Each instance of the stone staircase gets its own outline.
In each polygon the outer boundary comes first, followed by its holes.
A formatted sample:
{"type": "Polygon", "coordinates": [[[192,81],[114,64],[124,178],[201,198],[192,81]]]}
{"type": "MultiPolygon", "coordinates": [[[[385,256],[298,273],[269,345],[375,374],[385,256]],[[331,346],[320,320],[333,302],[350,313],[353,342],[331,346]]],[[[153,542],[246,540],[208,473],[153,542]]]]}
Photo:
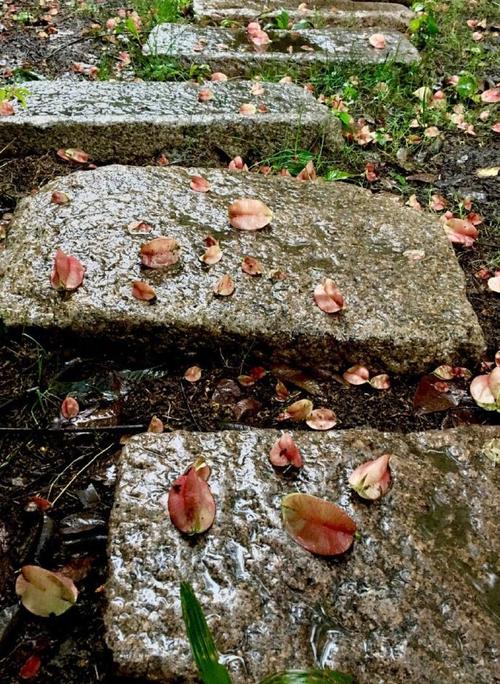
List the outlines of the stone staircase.
{"type": "MultiPolygon", "coordinates": [[[[363,360],[383,373],[420,373],[443,362],[477,362],[485,345],[480,327],[465,294],[464,276],[439,224],[425,215],[352,185],[313,182],[220,169],[232,156],[270,156],[292,141],[304,149],[320,143],[333,152],[341,143],[339,124],[326,107],[295,85],[263,83],[264,92],[254,96],[251,83],[242,79],[265,67],[303,70],[349,60],[413,62],[419,55],[401,33],[412,13],[401,5],[352,1],[296,3],[225,0],[196,0],[193,7],[199,24],[277,15],[284,7],[294,20],[320,20],[327,27],[273,32],[274,47],[263,54],[250,50],[241,30],[210,26],[161,25],[152,31],[147,47],[148,53],[174,58],[184,65],[205,64],[239,80],[203,85],[192,84],[30,82],[27,106],[0,120],[0,145],[19,155],[80,146],[97,162],[123,162],[58,178],[18,204],[0,265],[0,315],[8,329],[29,328],[114,340],[167,355],[171,349],[251,348],[265,359],[330,370],[363,360]],[[257,232],[236,231],[228,225],[227,206],[244,196],[260,199],[273,211],[271,225],[257,232]],[[86,268],[83,286],[65,298],[50,288],[50,271],[57,248],[77,257],[86,268]],[[141,243],[163,234],[174,238],[180,246],[180,261],[167,271],[143,271],[138,260],[141,243]],[[325,277],[335,278],[348,304],[341,316],[330,317],[314,305],[313,289],[325,277]],[[210,268],[199,262],[207,233],[220,241],[223,259],[210,268]],[[122,165],[164,153],[194,168],[122,165]],[[158,296],[154,305],[132,298],[131,285],[146,277],[158,296]],[[215,297],[212,287],[225,274],[231,274],[236,288],[230,297],[215,297]],[[264,273],[255,279],[240,270],[243,256],[252,256],[262,261],[264,273]],[[368,43],[375,26],[383,27],[387,47],[377,50],[368,43]],[[204,194],[189,187],[193,175],[203,175],[211,188],[204,194]],[[68,203],[53,202],[53,192],[65,193],[68,203]],[[199,96],[204,87],[213,92],[209,100],[199,96]],[[241,106],[254,103],[255,111],[242,113],[241,106]],[[130,226],[144,222],[145,233],[130,226]]],[[[358,682],[491,682],[493,677],[494,621],[491,610],[493,561],[483,540],[495,537],[495,467],[480,454],[497,433],[494,429],[468,428],[401,436],[362,430],[293,434],[306,458],[306,467],[294,483],[276,477],[265,456],[278,433],[259,431],[135,436],[123,450],[110,529],[107,638],[121,673],[164,681],[195,681],[180,614],[177,586],[185,578],[194,584],[235,682],[254,682],[277,670],[318,666],[353,672],[358,682]],[[284,535],[278,513],[281,494],[296,488],[339,501],[357,521],[362,534],[349,556],[333,563],[308,554],[284,535]],[[194,544],[179,535],[167,520],[166,496],[172,481],[202,453],[212,465],[218,512],[214,528],[194,544]],[[356,464],[385,452],[393,454],[394,488],[382,504],[369,507],[348,496],[346,473],[356,464]]]]}

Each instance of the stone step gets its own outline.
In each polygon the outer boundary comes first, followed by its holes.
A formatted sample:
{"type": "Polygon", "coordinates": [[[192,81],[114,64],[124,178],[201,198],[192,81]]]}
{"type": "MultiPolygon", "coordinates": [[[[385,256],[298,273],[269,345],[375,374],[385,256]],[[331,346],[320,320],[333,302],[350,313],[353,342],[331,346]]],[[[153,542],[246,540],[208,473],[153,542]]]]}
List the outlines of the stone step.
{"type": "Polygon", "coordinates": [[[461,360],[461,365],[478,360],[485,344],[476,316],[466,298],[464,276],[440,224],[431,216],[398,205],[390,195],[377,195],[347,183],[301,182],[291,178],[209,169],[109,166],[56,179],[19,204],[8,233],[7,248],[1,256],[0,316],[9,327],[61,328],[83,335],[102,335],[147,350],[162,350],[174,345],[189,352],[204,348],[249,347],[290,363],[332,369],[363,361],[375,369],[393,372],[420,372],[437,363],[461,360]],[[83,286],[68,297],[62,297],[49,285],[52,265],[57,248],[76,257],[87,267],[83,286]],[[270,226],[255,232],[231,228],[228,219],[228,205],[241,198],[258,198],[274,212],[270,226]],[[180,261],[167,270],[141,269],[139,254],[141,244],[161,235],[177,239],[181,249],[180,261]],[[314,303],[313,292],[326,276],[334,280],[345,298],[346,309],[337,314],[326,314],[314,303]],[[221,242],[223,260],[209,268],[200,262],[207,233],[221,242]],[[158,300],[153,306],[132,297],[132,281],[143,279],[155,288],[158,300]],[[232,296],[215,297],[213,288],[224,274],[230,274],[236,287],[232,296]],[[263,263],[263,275],[255,278],[241,271],[242,258],[252,256],[263,263]],[[210,182],[211,192],[201,193],[190,190],[190,178],[199,173],[210,182]],[[152,229],[149,233],[131,233],[127,226],[133,221],[146,221],[152,229]],[[62,206],[51,201],[54,190],[66,193],[70,202],[62,206]]]}
{"type": "Polygon", "coordinates": [[[331,114],[327,107],[318,103],[312,95],[296,85],[266,83],[263,95],[255,96],[250,92],[254,82],[237,81],[212,83],[201,86],[191,82],[177,83],[116,83],[55,80],[32,82],[23,85],[29,92],[26,109],[16,102],[14,116],[0,117],[0,150],[10,156],[43,153],[61,148],[83,148],[96,161],[130,161],[166,151],[172,158],[185,163],[202,163],[225,162],[237,155],[262,158],[290,146],[308,148],[317,143],[332,149],[342,144],[340,124],[331,114]],[[246,103],[255,103],[257,110],[254,114],[242,115],[239,108],[246,103]],[[212,100],[200,102],[198,98],[203,87],[211,90],[214,96],[212,100]]]}
{"type": "Polygon", "coordinates": [[[498,580],[495,567],[500,533],[497,500],[500,472],[484,453],[492,439],[500,440],[499,428],[473,427],[400,436],[367,429],[323,433],[291,433],[306,463],[295,481],[274,472],[266,457],[280,433],[276,431],[146,434],[133,437],[123,450],[110,527],[107,622],[107,641],[122,674],[164,681],[197,681],[179,605],[179,585],[184,579],[192,583],[235,684],[250,684],[281,670],[322,666],[351,674],[358,684],[385,682],[393,684],[495,681],[498,609],[498,580]],[[339,503],[355,521],[360,535],[349,552],[333,561],[310,554],[288,537],[281,522],[280,503],[283,496],[297,490],[339,503]],[[214,526],[195,541],[180,535],[168,519],[167,494],[172,482],[202,454],[213,470],[209,481],[217,506],[214,526]],[[392,488],[378,504],[366,504],[349,491],[346,480],[356,465],[385,453],[391,454],[392,488]]]}
{"type": "Polygon", "coordinates": [[[267,0],[263,3],[259,0],[194,0],[193,7],[195,17],[199,23],[221,22],[227,19],[244,23],[261,18],[263,24],[286,11],[293,22],[310,21],[314,25],[346,26],[354,28],[375,26],[380,29],[392,28],[404,31],[415,14],[402,4],[382,2],[361,2],[350,0],[315,0],[306,4],[293,0],[267,0]]]}
{"type": "Polygon", "coordinates": [[[208,64],[213,71],[220,71],[230,76],[246,76],[261,72],[264,68],[299,70],[309,74],[311,68],[346,62],[360,62],[364,64],[377,64],[392,60],[399,63],[411,63],[419,60],[418,50],[402,34],[392,30],[384,31],[386,47],[382,49],[373,48],[368,41],[374,30],[336,28],[310,29],[295,31],[268,31],[271,41],[266,51],[257,51],[250,42],[244,29],[233,30],[223,28],[176,24],[160,24],[153,29],[144,48],[144,54],[169,57],[186,66],[194,64],[208,64]]]}

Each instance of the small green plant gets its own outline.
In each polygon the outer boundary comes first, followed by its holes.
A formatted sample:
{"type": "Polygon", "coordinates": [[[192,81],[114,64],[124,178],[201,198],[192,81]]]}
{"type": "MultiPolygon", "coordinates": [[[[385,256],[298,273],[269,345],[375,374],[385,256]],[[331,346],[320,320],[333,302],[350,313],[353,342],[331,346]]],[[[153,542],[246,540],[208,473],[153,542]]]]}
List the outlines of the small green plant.
{"type": "Polygon", "coordinates": [[[4,101],[8,101],[16,99],[23,107],[27,107],[27,98],[29,95],[29,90],[23,87],[18,86],[14,85],[8,85],[10,86],[0,87],[0,103],[4,101]]]}
{"type": "Polygon", "coordinates": [[[286,30],[289,28],[290,20],[290,16],[288,12],[283,9],[274,19],[275,28],[282,30],[286,30]]]}
{"type": "MultiPolygon", "coordinates": [[[[182,582],[180,589],[182,612],[193,656],[203,684],[232,684],[232,679],[226,667],[219,662],[219,656],[214,639],[211,633],[199,602],[189,582],[182,582]]],[[[321,670],[297,671],[293,670],[269,676],[262,680],[260,684],[353,684],[352,676],[329,670],[321,670]]]]}
{"type": "Polygon", "coordinates": [[[433,38],[439,33],[439,28],[434,14],[432,10],[427,8],[426,3],[418,2],[413,4],[413,11],[417,13],[416,17],[412,19],[409,25],[409,30],[417,47],[422,48],[433,38]]]}

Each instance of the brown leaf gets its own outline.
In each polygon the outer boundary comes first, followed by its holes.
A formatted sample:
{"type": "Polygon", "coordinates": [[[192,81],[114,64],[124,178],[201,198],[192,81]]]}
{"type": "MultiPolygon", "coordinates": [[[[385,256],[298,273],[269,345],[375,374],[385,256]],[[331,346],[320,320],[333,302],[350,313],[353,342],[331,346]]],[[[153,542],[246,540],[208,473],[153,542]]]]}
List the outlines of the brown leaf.
{"type": "Polygon", "coordinates": [[[224,274],[218,282],[214,285],[213,290],[214,294],[218,296],[228,296],[232,295],[235,290],[235,284],[230,274],[224,274]]]}
{"type": "Polygon", "coordinates": [[[168,237],[157,237],[150,241],[141,245],[140,252],[142,264],[148,268],[157,269],[169,266],[177,263],[180,257],[180,246],[174,238],[168,237]]]}
{"type": "Polygon", "coordinates": [[[242,263],[242,270],[247,274],[253,276],[260,276],[263,272],[263,266],[261,262],[255,258],[248,256],[244,256],[242,263]]]}
{"type": "Polygon", "coordinates": [[[132,286],[132,296],[139,300],[151,302],[156,299],[156,294],[154,288],[144,281],[137,280],[139,281],[133,281],[132,286]]]}
{"type": "Polygon", "coordinates": [[[190,182],[190,186],[193,191],[203,193],[209,192],[211,188],[209,183],[206,179],[201,176],[192,176],[190,182]]]}
{"type": "Polygon", "coordinates": [[[286,408],[287,409],[276,418],[279,420],[290,420],[297,422],[305,421],[311,414],[313,410],[313,403],[309,400],[303,399],[295,402],[286,408]]]}
{"type": "Polygon", "coordinates": [[[183,378],[189,382],[194,383],[200,380],[202,373],[202,369],[198,366],[192,366],[187,369],[184,374],[183,378]]]}
{"type": "Polygon", "coordinates": [[[332,429],[337,423],[337,418],[335,413],[329,409],[325,408],[319,408],[312,411],[306,420],[306,424],[312,429],[315,430],[324,431],[332,429]]]}

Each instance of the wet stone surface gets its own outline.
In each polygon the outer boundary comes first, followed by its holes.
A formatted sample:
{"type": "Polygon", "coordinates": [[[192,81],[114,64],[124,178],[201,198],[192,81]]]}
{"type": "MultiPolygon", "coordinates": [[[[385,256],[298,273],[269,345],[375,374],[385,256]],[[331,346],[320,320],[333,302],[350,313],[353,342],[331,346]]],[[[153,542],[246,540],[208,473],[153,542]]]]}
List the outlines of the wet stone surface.
{"type": "Polygon", "coordinates": [[[394,203],[394,199],[342,183],[300,182],[295,179],[206,169],[109,166],[56,179],[20,203],[8,230],[7,247],[0,260],[0,315],[7,326],[66,330],[124,340],[141,349],[159,351],[172,345],[189,352],[208,347],[217,350],[231,344],[268,355],[292,364],[337,369],[348,363],[365,362],[374,369],[396,372],[419,372],[442,361],[476,361],[485,345],[477,319],[465,296],[464,277],[440,224],[430,217],[394,203]],[[228,206],[240,198],[258,198],[275,212],[271,224],[259,232],[239,231],[229,226],[228,206]],[[57,248],[78,258],[87,267],[83,285],[73,293],[63,297],[49,286],[52,263],[57,248]],[[141,268],[139,253],[141,244],[161,235],[175,238],[180,246],[180,260],[172,267],[155,270],[141,268]],[[347,308],[335,316],[324,313],[314,304],[313,291],[325,276],[334,279],[344,296],[347,308]],[[210,268],[200,262],[207,233],[219,240],[224,254],[220,262],[210,268]],[[132,282],[143,278],[156,290],[157,300],[153,305],[132,298],[132,282]],[[236,289],[230,297],[215,297],[213,287],[225,273],[232,276],[236,289]],[[240,269],[245,255],[261,260],[264,272],[260,277],[249,276],[240,269]],[[207,194],[190,190],[191,175],[202,174],[212,186],[207,194]],[[61,206],[51,201],[54,190],[66,193],[70,203],[61,206]],[[130,222],[147,222],[146,233],[129,229],[130,222]]]}
{"type": "Polygon", "coordinates": [[[218,22],[228,19],[239,21],[249,21],[259,18],[264,25],[268,20],[277,16],[285,9],[293,22],[309,21],[314,25],[320,23],[335,26],[346,26],[354,28],[372,26],[405,30],[414,14],[402,4],[381,2],[360,2],[356,0],[316,0],[307,4],[292,0],[267,0],[263,3],[259,0],[194,0],[193,9],[195,17],[201,22],[218,22]]]}
{"type": "Polygon", "coordinates": [[[306,463],[296,480],[275,474],[266,457],[279,433],[273,431],[149,434],[134,437],[123,450],[110,531],[107,625],[107,641],[122,672],[168,682],[196,682],[180,613],[179,586],[181,580],[190,580],[205,610],[220,651],[238,684],[254,682],[284,668],[331,667],[353,675],[358,684],[457,683],[489,684],[495,680],[495,659],[498,654],[498,556],[499,522],[496,502],[500,470],[481,452],[485,444],[500,437],[499,429],[476,427],[401,436],[369,430],[293,434],[306,463]],[[292,491],[308,492],[340,504],[356,522],[361,536],[345,556],[330,560],[314,556],[295,544],[282,529],[280,499],[292,491]],[[170,523],[167,512],[167,492],[174,479],[202,454],[212,467],[210,485],[218,506],[212,530],[195,541],[183,538],[170,523]],[[393,487],[381,502],[367,505],[348,490],[347,477],[355,465],[386,452],[392,454],[393,487]]]}
{"type": "Polygon", "coordinates": [[[191,83],[116,83],[55,80],[25,83],[29,92],[26,109],[16,102],[14,116],[0,117],[0,151],[4,148],[10,156],[45,152],[67,147],[84,149],[96,161],[128,161],[166,151],[168,155],[185,163],[206,163],[229,159],[236,155],[264,157],[299,139],[299,147],[307,148],[323,140],[328,150],[341,145],[340,126],[325,106],[316,102],[312,95],[292,84],[266,84],[263,95],[251,95],[252,83],[240,81],[202,85],[191,83]],[[252,103],[264,110],[249,116],[240,115],[240,106],[245,103],[252,103]],[[197,100],[202,87],[209,87],[215,97],[205,103],[197,100]]]}
{"type": "Polygon", "coordinates": [[[257,51],[248,38],[244,29],[233,30],[213,27],[203,28],[178,24],[161,24],[153,29],[144,48],[146,54],[170,56],[185,65],[196,64],[208,64],[213,71],[221,71],[231,76],[248,75],[267,67],[302,69],[308,72],[312,67],[344,62],[383,63],[388,59],[409,64],[419,59],[417,51],[402,34],[392,30],[385,31],[386,47],[379,50],[370,46],[369,39],[374,30],[337,28],[311,29],[296,31],[268,31],[271,42],[265,51],[257,51]]]}

